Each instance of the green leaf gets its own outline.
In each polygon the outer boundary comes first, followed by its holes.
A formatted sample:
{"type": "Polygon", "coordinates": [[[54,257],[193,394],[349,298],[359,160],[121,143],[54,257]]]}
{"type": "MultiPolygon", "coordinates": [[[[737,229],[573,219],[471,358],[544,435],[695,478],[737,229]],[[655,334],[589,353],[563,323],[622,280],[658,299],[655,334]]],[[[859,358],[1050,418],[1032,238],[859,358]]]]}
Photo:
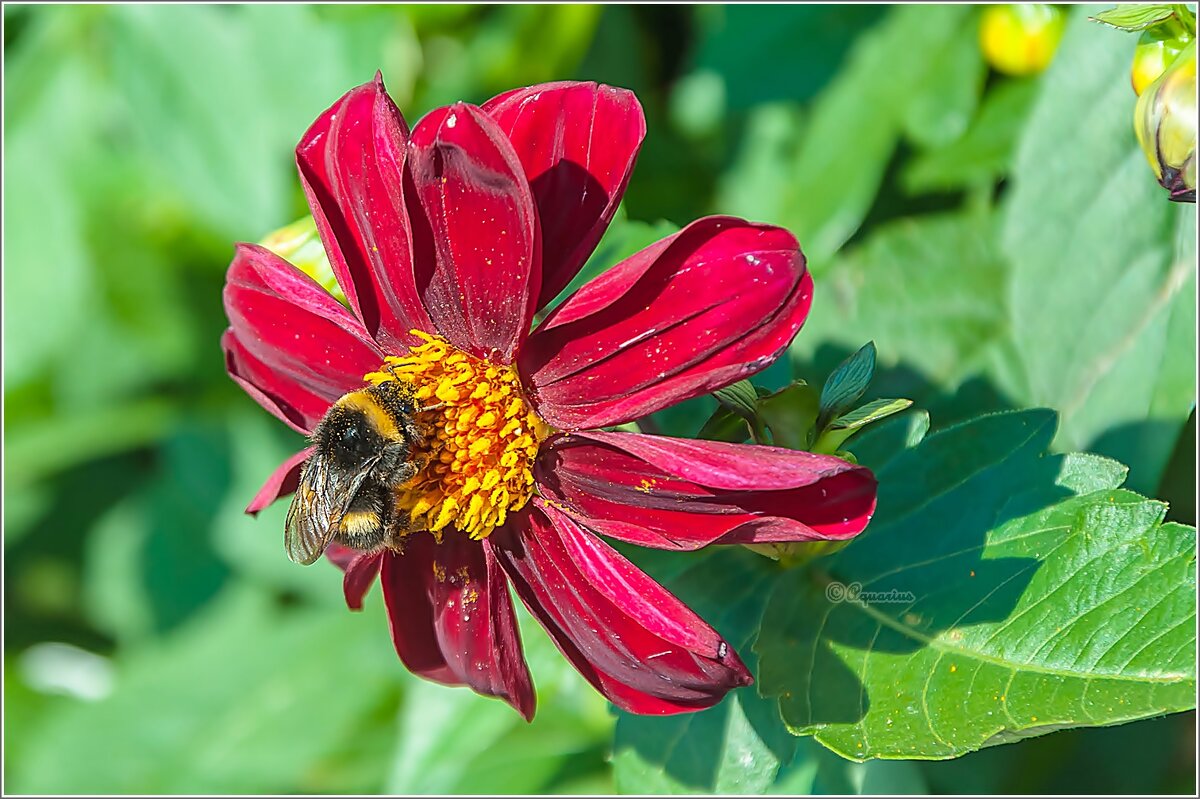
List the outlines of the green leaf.
{"type": "Polygon", "coordinates": [[[821,391],[819,407],[818,427],[824,427],[829,420],[847,411],[865,392],[874,374],[876,358],[876,348],[872,340],[841,363],[828,377],[821,391]]]}
{"type": "Polygon", "coordinates": [[[912,401],[905,399],[879,399],[866,404],[835,419],[829,426],[834,429],[855,430],[904,410],[912,405],[912,401]]]}
{"type": "Polygon", "coordinates": [[[987,93],[977,114],[962,137],[943,147],[924,151],[906,164],[901,176],[904,187],[914,193],[963,188],[997,180],[1009,171],[1016,142],[1024,126],[1028,112],[1036,95],[1037,81],[1029,79],[1004,79],[987,93]]]}
{"type": "Polygon", "coordinates": [[[1175,15],[1175,7],[1170,4],[1123,4],[1096,14],[1088,19],[1106,24],[1118,29],[1131,32],[1144,30],[1175,15]]]}
{"type": "MultiPolygon", "coordinates": [[[[47,65],[27,48],[6,59],[6,85],[39,86],[20,102],[21,113],[5,120],[4,195],[23,199],[5,204],[3,248],[4,272],[4,337],[21,345],[5,348],[4,373],[7,388],[28,381],[47,368],[49,360],[65,351],[79,334],[95,304],[93,266],[85,246],[83,210],[71,179],[85,145],[72,132],[82,129],[91,115],[101,113],[103,107],[89,64],[77,58],[64,58],[61,64],[47,65]]],[[[39,21],[44,30],[63,20],[58,9],[39,21]]],[[[6,96],[5,109],[9,113],[11,98],[6,96]]]]}
{"type": "Polygon", "coordinates": [[[812,451],[817,453],[836,454],[844,448],[844,443],[858,431],[867,425],[904,410],[912,405],[911,399],[880,399],[869,403],[832,421],[821,434],[812,447],[812,451]]]}
{"type": "Polygon", "coordinates": [[[607,703],[573,668],[521,604],[517,604],[524,651],[535,681],[539,701],[535,722],[530,724],[501,700],[482,697],[464,688],[442,686],[415,678],[410,679],[400,716],[392,768],[384,792],[399,794],[535,794],[553,791],[568,760],[599,776],[614,721],[606,709],[607,703]]]}
{"type": "Polygon", "coordinates": [[[892,7],[884,19],[856,39],[841,72],[814,98],[806,125],[796,137],[786,109],[768,106],[750,120],[751,135],[747,137],[730,173],[723,178],[719,206],[723,211],[784,224],[797,234],[815,271],[823,271],[822,263],[838,250],[858,229],[874,201],[899,138],[903,120],[911,99],[924,89],[943,50],[956,45],[970,22],[970,10],[964,7],[938,6],[917,8],[892,7]]]}
{"type": "MultiPolygon", "coordinates": [[[[390,647],[383,616],[375,610],[357,617],[343,610],[283,612],[263,595],[243,589],[226,593],[201,616],[160,643],[123,654],[116,662],[115,692],[99,702],[72,701],[46,719],[10,775],[13,789],[33,793],[168,793],[304,792],[317,790],[328,759],[346,740],[359,739],[359,721],[379,706],[396,704],[396,676],[402,669],[390,647]]],[[[367,778],[363,790],[379,790],[367,778]]]]}
{"type": "Polygon", "coordinates": [[[694,10],[698,33],[692,60],[696,69],[722,76],[732,109],[737,110],[752,108],[762,103],[786,98],[803,101],[809,99],[834,77],[855,40],[879,20],[878,10],[852,5],[779,5],[731,4],[697,6],[694,10]],[[755,53],[760,57],[746,58],[745,53],[755,53]],[[797,48],[796,41],[804,41],[806,46],[797,48]]]}
{"type": "Polygon", "coordinates": [[[976,37],[962,35],[950,41],[935,57],[930,67],[927,80],[916,91],[904,112],[903,123],[908,138],[925,149],[941,148],[959,138],[967,129],[979,101],[987,74],[987,68],[976,37]]]}
{"type": "Polygon", "coordinates": [[[744,418],[749,419],[755,417],[758,398],[758,394],[753,385],[747,380],[742,380],[713,393],[719,403],[732,412],[744,418]]]}
{"type": "Polygon", "coordinates": [[[43,422],[23,424],[8,436],[6,455],[14,468],[5,476],[6,489],[23,490],[28,485],[45,479],[58,471],[88,460],[100,458],[126,449],[142,446],[164,434],[177,419],[177,409],[159,398],[144,398],[115,408],[98,407],[67,417],[50,417],[43,422]]]}
{"type": "Polygon", "coordinates": [[[1118,464],[1092,455],[1045,455],[1054,431],[1054,414],[1041,410],[988,415],[935,434],[887,459],[877,473],[880,483],[878,511],[868,531],[844,550],[807,571],[786,572],[774,586],[755,648],[760,657],[759,691],[778,699],[783,719],[795,733],[810,735],[847,758],[950,758],[984,747],[1071,727],[1106,725],[1192,708],[1195,700],[1195,530],[1163,522],[1163,505],[1118,488],[1125,470],[1118,464]]]}
{"type": "Polygon", "coordinates": [[[129,135],[157,173],[177,191],[187,191],[176,199],[208,225],[228,236],[252,241],[294,217],[290,200],[297,177],[288,157],[310,122],[347,89],[370,78],[349,69],[340,43],[329,28],[320,24],[311,8],[288,6],[205,7],[201,6],[127,6],[111,8],[102,32],[116,85],[128,112],[129,135]]]}
{"type": "Polygon", "coordinates": [[[892,418],[878,425],[869,428],[856,437],[850,447],[860,463],[878,472],[902,452],[918,445],[929,431],[930,419],[928,412],[921,408],[892,418]]]}
{"type": "Polygon", "coordinates": [[[1021,374],[1004,386],[1021,404],[1054,406],[1063,415],[1058,448],[1093,450],[1125,462],[1131,468],[1130,487],[1140,491],[1154,491],[1178,433],[1195,401],[1196,217],[1194,208],[1166,203],[1130,128],[1133,99],[1128,90],[1129,42],[1075,14],[1047,75],[1016,154],[1000,242],[1012,268],[1009,291],[1012,339],[1021,374]]]}
{"type": "Polygon", "coordinates": [[[990,219],[960,213],[927,216],[881,225],[873,235],[840,256],[819,286],[824,300],[814,305],[804,330],[790,348],[799,372],[808,374],[832,367],[824,357],[835,347],[853,351],[867,338],[888,342],[876,372],[872,391],[909,398],[929,408],[930,397],[954,387],[987,366],[990,349],[1007,334],[1004,282],[1007,269],[994,244],[993,225],[990,219]]]}

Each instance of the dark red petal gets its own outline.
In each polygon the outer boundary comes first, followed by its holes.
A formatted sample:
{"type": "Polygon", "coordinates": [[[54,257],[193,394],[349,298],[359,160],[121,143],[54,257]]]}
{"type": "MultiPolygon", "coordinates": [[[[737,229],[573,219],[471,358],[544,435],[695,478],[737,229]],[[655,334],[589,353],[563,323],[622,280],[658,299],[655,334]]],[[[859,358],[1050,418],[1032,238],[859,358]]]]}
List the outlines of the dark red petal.
{"type": "Polygon", "coordinates": [[[343,586],[345,600],[349,609],[358,611],[362,609],[364,596],[380,572],[382,562],[384,555],[383,551],[365,554],[360,554],[346,565],[343,586]]]}
{"type": "Polygon", "coordinates": [[[386,92],[380,76],[376,80],[353,89],[320,116],[302,138],[296,150],[296,159],[305,191],[337,280],[367,329],[384,348],[393,352],[413,339],[407,332],[414,328],[430,330],[429,319],[418,294],[413,272],[412,237],[404,195],[404,171],[409,133],[403,117],[386,92]]]}
{"type": "Polygon", "coordinates": [[[459,103],[433,111],[419,122],[411,137],[409,162],[414,191],[429,226],[427,233],[434,257],[417,257],[417,281],[436,332],[445,336],[452,345],[475,354],[510,362],[519,343],[525,338],[533,314],[541,280],[539,228],[532,195],[521,164],[504,134],[488,116],[475,106],[459,103]]]}
{"type": "Polygon", "coordinates": [[[222,335],[220,343],[225,357],[226,370],[231,379],[262,407],[296,431],[306,434],[311,432],[330,404],[326,398],[307,391],[288,378],[273,372],[270,367],[253,357],[237,339],[232,329],[227,329],[222,335]]]}
{"type": "Polygon", "coordinates": [[[708,217],[637,253],[585,285],[547,318],[523,347],[519,361],[525,385],[534,387],[540,415],[557,428],[572,430],[596,428],[631,420],[688,398],[715,390],[763,369],[783,352],[807,317],[813,287],[796,239],[786,230],[727,217],[708,217]]]}
{"type": "Polygon", "coordinates": [[[750,675],[732,648],[711,628],[669,592],[594,535],[581,529],[571,518],[536,498],[535,507],[521,517],[526,523],[494,532],[488,541],[524,602],[586,679],[618,706],[635,713],[676,713],[700,709],[717,703],[730,689],[753,682],[750,675]]]}
{"type": "Polygon", "coordinates": [[[492,554],[480,544],[455,531],[447,531],[441,544],[423,532],[406,538],[404,553],[385,555],[383,567],[384,594],[394,640],[400,658],[414,673],[446,684],[466,684],[479,693],[503,698],[529,720],[535,711],[535,697],[529,672],[524,660],[512,602],[503,573],[492,554]]]}
{"type": "Polygon", "coordinates": [[[344,572],[343,583],[344,599],[351,610],[361,610],[365,594],[379,573],[384,556],[384,552],[367,553],[348,547],[334,541],[327,546],[324,554],[325,558],[344,572]]]}
{"type": "Polygon", "coordinates": [[[556,82],[514,90],[491,99],[482,106],[508,138],[522,163],[536,202],[542,235],[542,285],[537,307],[544,307],[572,280],[596,246],[610,222],[623,195],[647,129],[640,104],[633,92],[592,82],[556,82]]]}
{"type": "Polygon", "coordinates": [[[281,497],[294,493],[298,484],[300,472],[303,464],[313,451],[314,447],[308,447],[291,456],[287,459],[275,470],[253,498],[245,510],[247,514],[255,515],[281,497]]]}
{"type": "MultiPolygon", "coordinates": [[[[461,684],[449,668],[439,646],[433,622],[434,608],[425,586],[426,578],[432,569],[432,554],[426,547],[410,546],[404,554],[386,553],[382,561],[381,581],[390,630],[396,650],[401,660],[410,671],[425,678],[450,685],[461,684]]],[[[424,534],[419,534],[414,538],[422,538],[424,534]]]]}
{"type": "Polygon", "coordinates": [[[258,402],[300,431],[309,432],[336,398],[363,386],[363,375],[378,368],[384,358],[359,321],[312,279],[273,253],[257,245],[241,244],[227,274],[223,302],[232,327],[223,338],[229,372],[258,402]]]}
{"type": "Polygon", "coordinates": [[[327,546],[324,554],[325,558],[331,562],[344,572],[354,560],[362,555],[361,551],[348,547],[334,541],[327,546]]]}
{"type": "Polygon", "coordinates": [[[831,456],[777,448],[623,433],[592,432],[555,437],[543,445],[535,470],[540,494],[557,502],[590,529],[621,540],[663,549],[696,549],[707,545],[847,539],[864,530],[875,508],[876,481],[870,470],[831,456]]]}

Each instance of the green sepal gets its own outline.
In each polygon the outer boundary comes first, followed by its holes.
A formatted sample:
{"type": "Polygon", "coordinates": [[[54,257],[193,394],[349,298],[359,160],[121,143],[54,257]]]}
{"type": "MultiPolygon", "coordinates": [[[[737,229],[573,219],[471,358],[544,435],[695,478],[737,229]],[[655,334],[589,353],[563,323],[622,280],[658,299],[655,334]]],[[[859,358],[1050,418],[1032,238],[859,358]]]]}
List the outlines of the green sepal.
{"type": "Polygon", "coordinates": [[[749,427],[745,419],[722,405],[717,408],[702,427],[698,434],[698,438],[706,440],[739,443],[745,442],[749,436],[749,427]]]}
{"type": "Polygon", "coordinates": [[[771,432],[775,446],[807,451],[811,445],[819,407],[819,395],[815,389],[802,380],[798,380],[781,389],[758,400],[758,414],[771,432]]]}
{"type": "Polygon", "coordinates": [[[816,427],[818,431],[823,430],[831,420],[848,411],[866,390],[873,376],[876,359],[876,349],[872,340],[847,358],[829,375],[821,392],[818,417],[816,427]]]}
{"type": "Polygon", "coordinates": [[[867,425],[902,411],[911,406],[913,401],[906,399],[879,399],[868,403],[840,416],[831,422],[821,433],[812,447],[813,452],[827,454],[836,453],[844,442],[867,425]]]}
{"type": "MultiPolygon", "coordinates": [[[[742,380],[717,391],[713,395],[724,409],[744,420],[755,443],[762,444],[770,443],[758,412],[758,400],[765,393],[746,380],[742,380]]],[[[717,423],[724,427],[728,422],[721,421],[717,423]]]]}
{"type": "Polygon", "coordinates": [[[1111,9],[1092,15],[1090,19],[1124,31],[1133,32],[1144,30],[1163,22],[1177,15],[1178,6],[1174,4],[1121,4],[1111,9]]]}
{"type": "Polygon", "coordinates": [[[757,412],[758,393],[754,386],[747,380],[742,380],[713,393],[713,395],[723,407],[743,418],[748,420],[754,417],[757,412]]]}
{"type": "Polygon", "coordinates": [[[819,541],[752,544],[742,544],[747,549],[777,562],[782,568],[789,569],[804,565],[818,558],[834,554],[849,544],[850,540],[827,540],[819,541]]]}

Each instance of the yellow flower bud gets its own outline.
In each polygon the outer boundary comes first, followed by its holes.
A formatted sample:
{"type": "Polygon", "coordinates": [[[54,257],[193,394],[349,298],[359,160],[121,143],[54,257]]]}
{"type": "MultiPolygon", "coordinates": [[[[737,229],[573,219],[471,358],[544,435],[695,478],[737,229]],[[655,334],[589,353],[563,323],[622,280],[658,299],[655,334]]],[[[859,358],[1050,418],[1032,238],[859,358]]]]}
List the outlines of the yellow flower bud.
{"type": "Polygon", "coordinates": [[[1178,56],[1191,38],[1187,34],[1173,28],[1160,25],[1143,32],[1139,38],[1131,68],[1131,82],[1136,95],[1141,96],[1147,86],[1157,79],[1178,56]]]}
{"type": "Polygon", "coordinates": [[[1043,71],[1052,60],[1063,32],[1064,20],[1061,10],[1047,4],[1005,4],[987,6],[982,14],[979,33],[981,49],[988,63],[997,71],[1016,76],[1032,75],[1043,71]]]}
{"type": "Polygon", "coordinates": [[[1170,200],[1195,203],[1196,188],[1197,103],[1196,98],[1196,82],[1197,66],[1196,43],[1193,39],[1161,76],[1148,86],[1139,98],[1135,110],[1135,131],[1139,142],[1159,182],[1170,194],[1170,200]]]}

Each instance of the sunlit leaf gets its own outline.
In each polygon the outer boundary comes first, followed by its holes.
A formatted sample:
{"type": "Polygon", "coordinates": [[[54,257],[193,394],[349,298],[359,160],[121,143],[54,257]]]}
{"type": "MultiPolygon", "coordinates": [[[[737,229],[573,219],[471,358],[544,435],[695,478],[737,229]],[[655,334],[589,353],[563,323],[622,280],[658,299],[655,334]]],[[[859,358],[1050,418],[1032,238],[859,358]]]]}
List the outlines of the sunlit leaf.
{"type": "Polygon", "coordinates": [[[868,533],[836,555],[781,577],[773,591],[755,648],[760,658],[760,691],[778,699],[785,723],[849,758],[943,758],[1068,727],[1112,724],[1192,708],[1195,700],[1195,529],[1162,522],[1164,506],[1118,488],[1125,472],[1118,464],[1093,456],[1045,456],[1054,428],[1054,414],[1031,411],[987,416],[928,437],[878,468],[880,505],[868,533]]]}

